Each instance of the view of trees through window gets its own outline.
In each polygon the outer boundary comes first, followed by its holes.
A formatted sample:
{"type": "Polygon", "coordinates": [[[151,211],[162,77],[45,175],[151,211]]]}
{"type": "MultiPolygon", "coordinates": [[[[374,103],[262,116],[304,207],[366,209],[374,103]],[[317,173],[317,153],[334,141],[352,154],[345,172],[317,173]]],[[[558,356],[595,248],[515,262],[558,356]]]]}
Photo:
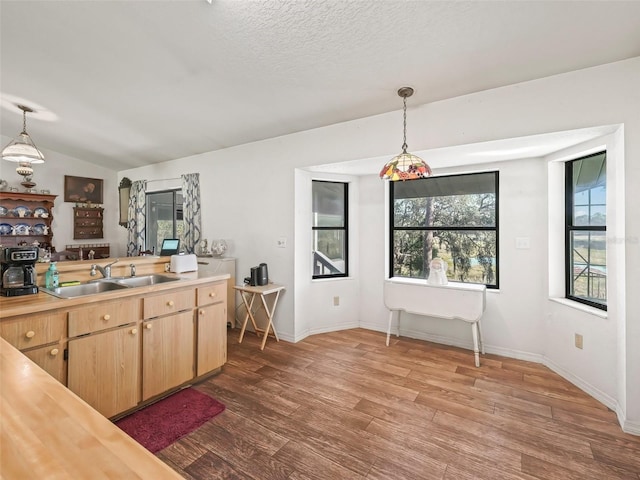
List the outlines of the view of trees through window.
{"type": "Polygon", "coordinates": [[[393,276],[417,278],[427,278],[429,274],[429,264],[433,258],[442,258],[448,264],[447,275],[449,280],[464,282],[485,284],[490,287],[498,287],[497,261],[498,255],[497,203],[498,172],[429,178],[404,182],[391,183],[392,212],[391,227],[392,236],[391,271],[393,276]]]}
{"type": "Polygon", "coordinates": [[[567,297],[606,310],[607,298],[606,233],[606,152],[599,153],[568,162],[566,166],[567,238],[567,297]]]}

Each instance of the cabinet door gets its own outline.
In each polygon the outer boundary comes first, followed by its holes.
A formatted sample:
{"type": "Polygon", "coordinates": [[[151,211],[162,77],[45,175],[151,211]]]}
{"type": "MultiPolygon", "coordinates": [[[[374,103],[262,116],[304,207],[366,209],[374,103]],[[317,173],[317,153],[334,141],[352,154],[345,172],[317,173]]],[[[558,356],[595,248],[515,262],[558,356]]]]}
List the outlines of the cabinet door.
{"type": "Polygon", "coordinates": [[[144,322],[143,327],[143,378],[142,399],[146,400],[186,382],[194,378],[194,323],[193,310],[185,312],[167,316],[144,322]]]}
{"type": "Polygon", "coordinates": [[[26,356],[61,383],[66,386],[66,365],[63,352],[64,350],[62,344],[56,344],[21,352],[26,356]]]}
{"type": "Polygon", "coordinates": [[[111,417],[136,406],[140,399],[140,377],[139,372],[140,344],[138,327],[130,326],[119,329],[70,340],[68,344],[68,388],[106,417],[111,417]]]}
{"type": "Polygon", "coordinates": [[[227,339],[226,304],[222,303],[197,308],[198,333],[197,338],[197,376],[205,374],[220,367],[226,363],[227,339]]]}

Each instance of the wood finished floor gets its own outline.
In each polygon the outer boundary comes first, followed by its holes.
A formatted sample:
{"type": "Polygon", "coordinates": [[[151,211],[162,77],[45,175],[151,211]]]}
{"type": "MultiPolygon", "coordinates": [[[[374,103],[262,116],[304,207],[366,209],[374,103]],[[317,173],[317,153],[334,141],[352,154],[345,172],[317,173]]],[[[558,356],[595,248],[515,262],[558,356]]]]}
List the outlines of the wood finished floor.
{"type": "Polygon", "coordinates": [[[640,437],[623,433],[613,412],[565,380],[539,364],[490,355],[482,357],[480,368],[474,368],[472,352],[422,341],[393,337],[391,347],[386,347],[384,334],[360,329],[311,336],[296,344],[269,339],[263,353],[254,334],[249,333],[239,346],[237,329],[229,332],[228,361],[222,373],[194,387],[226,403],[226,411],[156,455],[188,479],[322,480],[343,479],[444,479],[453,480],[550,479],[554,480],[615,479],[640,480],[640,437]]]}

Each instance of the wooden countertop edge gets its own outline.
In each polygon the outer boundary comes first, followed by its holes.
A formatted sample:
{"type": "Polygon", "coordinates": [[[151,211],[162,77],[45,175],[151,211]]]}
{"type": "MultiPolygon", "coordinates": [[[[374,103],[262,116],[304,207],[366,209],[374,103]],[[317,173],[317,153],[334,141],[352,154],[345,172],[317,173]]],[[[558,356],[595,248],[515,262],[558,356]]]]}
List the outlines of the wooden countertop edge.
{"type": "Polygon", "coordinates": [[[182,477],[70,391],[7,342],[0,338],[0,408],[2,412],[0,439],[2,450],[0,461],[0,477],[7,480],[30,478],[73,479],[81,478],[178,479],[182,477]]]}
{"type": "Polygon", "coordinates": [[[16,316],[52,310],[62,309],[91,303],[159,292],[172,289],[192,287],[216,281],[230,279],[230,274],[210,275],[196,272],[179,274],[168,273],[164,275],[180,278],[180,282],[170,282],[147,286],[111,291],[93,295],[66,299],[58,298],[44,292],[40,292],[35,295],[29,295],[14,297],[0,297],[0,320],[16,316]]]}

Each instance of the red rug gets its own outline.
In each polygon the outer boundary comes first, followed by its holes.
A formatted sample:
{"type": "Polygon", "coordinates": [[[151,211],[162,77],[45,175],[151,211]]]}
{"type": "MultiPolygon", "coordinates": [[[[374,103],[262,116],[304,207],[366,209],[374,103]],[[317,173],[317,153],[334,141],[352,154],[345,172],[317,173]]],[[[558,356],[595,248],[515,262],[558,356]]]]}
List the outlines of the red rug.
{"type": "Polygon", "coordinates": [[[225,410],[225,405],[205,394],[191,388],[186,388],[176,393],[115,422],[116,425],[154,454],[158,452],[185,435],[191,432],[215,416],[225,410]]]}

